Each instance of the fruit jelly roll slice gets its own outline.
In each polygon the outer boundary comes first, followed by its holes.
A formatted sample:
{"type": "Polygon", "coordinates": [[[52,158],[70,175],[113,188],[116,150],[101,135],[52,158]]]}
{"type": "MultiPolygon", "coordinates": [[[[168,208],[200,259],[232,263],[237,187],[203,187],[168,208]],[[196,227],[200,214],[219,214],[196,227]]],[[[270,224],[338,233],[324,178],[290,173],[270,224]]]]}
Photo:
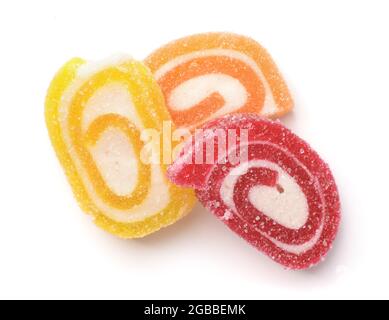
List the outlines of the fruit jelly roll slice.
{"type": "MultiPolygon", "coordinates": [[[[136,238],[145,236],[175,222],[186,214],[192,207],[195,201],[193,191],[178,187],[170,183],[165,177],[167,166],[161,163],[151,161],[144,155],[145,143],[141,138],[141,132],[146,129],[154,129],[158,134],[162,129],[162,123],[170,118],[165,106],[163,96],[151,73],[143,64],[127,57],[117,57],[100,63],[87,62],[78,58],[72,59],[61,68],[54,78],[48,90],[45,110],[47,127],[54,148],[72,187],[74,194],[83,210],[94,217],[95,224],[107,231],[122,238],[136,238]]],[[[152,144],[151,155],[161,152],[162,145],[152,144]]]]}
{"type": "Polygon", "coordinates": [[[255,41],[247,37],[229,33],[206,33],[186,37],[167,44],[150,55],[145,61],[160,85],[165,96],[167,106],[173,119],[177,126],[192,129],[211,119],[230,113],[256,113],[268,117],[279,117],[292,109],[293,103],[290,93],[277,67],[265,49],[255,41]]]}
{"type": "Polygon", "coordinates": [[[311,147],[279,122],[268,120],[252,114],[226,116],[209,122],[197,134],[187,141],[180,155],[168,170],[169,179],[178,185],[195,188],[199,201],[212,212],[232,230],[255,247],[277,262],[290,269],[306,269],[320,262],[329,251],[337,233],[340,221],[340,202],[336,183],[328,166],[311,147]],[[211,150],[214,163],[208,162],[206,152],[211,150]],[[220,138],[223,131],[228,137],[220,138]],[[233,139],[228,136],[234,132],[233,139]],[[210,144],[215,148],[209,149],[210,144]]]}

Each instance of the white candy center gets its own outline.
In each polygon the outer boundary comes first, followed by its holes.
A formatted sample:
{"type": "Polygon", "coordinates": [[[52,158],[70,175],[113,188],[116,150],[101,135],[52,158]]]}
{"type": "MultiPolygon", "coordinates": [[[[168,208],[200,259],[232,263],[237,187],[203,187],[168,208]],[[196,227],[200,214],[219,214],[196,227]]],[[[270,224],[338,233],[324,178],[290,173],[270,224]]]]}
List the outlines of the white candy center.
{"type": "Polygon", "coordinates": [[[84,133],[93,121],[100,116],[108,114],[115,114],[120,115],[131,120],[132,123],[138,127],[142,127],[140,123],[133,104],[131,96],[124,84],[116,83],[106,85],[96,91],[87,103],[83,112],[82,126],[84,133]]]}
{"type": "Polygon", "coordinates": [[[208,74],[191,79],[183,83],[174,89],[169,99],[169,104],[173,110],[181,111],[189,109],[201,102],[213,93],[217,92],[224,98],[225,102],[224,106],[219,112],[223,114],[237,110],[245,104],[247,100],[247,92],[244,86],[240,82],[240,81],[228,75],[218,74],[208,74]]]}
{"type": "Polygon", "coordinates": [[[250,168],[267,168],[278,172],[278,179],[277,183],[280,188],[264,186],[254,186],[249,193],[249,201],[261,212],[278,223],[287,228],[294,229],[299,229],[306,223],[309,215],[309,210],[307,201],[305,195],[298,184],[294,180],[294,179],[275,163],[264,160],[254,160],[241,165],[233,169],[225,179],[221,187],[221,197],[225,203],[236,211],[235,204],[233,198],[235,186],[240,176],[245,175],[250,168]]]}
{"type": "Polygon", "coordinates": [[[278,167],[276,171],[278,172],[279,176],[277,184],[279,188],[264,186],[256,186],[251,189],[249,193],[249,201],[254,205],[256,209],[283,226],[290,229],[300,229],[307,221],[309,214],[309,210],[307,201],[305,195],[298,184],[284,171],[278,167]]]}
{"type": "Polygon", "coordinates": [[[128,196],[133,192],[136,186],[138,177],[138,166],[133,147],[123,132],[117,129],[107,129],[102,135],[94,147],[91,148],[91,152],[98,168],[105,182],[114,193],[120,196],[128,196]]]}

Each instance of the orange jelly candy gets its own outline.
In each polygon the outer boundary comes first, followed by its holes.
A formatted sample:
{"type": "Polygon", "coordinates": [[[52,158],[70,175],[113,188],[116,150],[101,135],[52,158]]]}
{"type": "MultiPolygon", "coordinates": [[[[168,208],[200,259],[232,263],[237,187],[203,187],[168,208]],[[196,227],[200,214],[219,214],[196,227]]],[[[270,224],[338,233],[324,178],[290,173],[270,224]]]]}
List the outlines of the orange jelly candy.
{"type": "Polygon", "coordinates": [[[208,33],[191,36],[177,40],[158,49],[145,60],[146,64],[152,71],[165,96],[165,101],[173,120],[178,127],[192,129],[211,119],[230,113],[254,113],[273,118],[283,115],[292,109],[293,101],[286,85],[274,62],[266,50],[255,41],[246,37],[229,33],[208,33]]]}
{"type": "Polygon", "coordinates": [[[162,147],[159,143],[147,145],[141,137],[145,129],[151,129],[158,134],[162,130],[163,122],[171,119],[164,103],[163,95],[149,70],[141,63],[128,58],[120,58],[104,63],[89,63],[77,58],[70,61],[62,67],[51,83],[46,100],[46,122],[52,143],[80,205],[85,211],[93,216],[96,224],[107,231],[123,238],[135,238],[144,236],[173,223],[190,211],[195,202],[193,191],[173,185],[165,177],[167,167],[159,161],[150,161],[148,154],[160,154],[162,147]]]}

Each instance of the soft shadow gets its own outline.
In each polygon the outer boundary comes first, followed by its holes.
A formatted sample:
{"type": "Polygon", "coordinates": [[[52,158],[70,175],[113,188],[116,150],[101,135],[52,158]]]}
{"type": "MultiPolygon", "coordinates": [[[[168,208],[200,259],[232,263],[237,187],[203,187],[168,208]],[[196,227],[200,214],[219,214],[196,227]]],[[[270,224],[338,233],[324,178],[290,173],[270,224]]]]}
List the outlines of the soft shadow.
{"type": "Polygon", "coordinates": [[[295,110],[293,110],[281,118],[279,119],[286,127],[290,128],[294,128],[297,126],[298,118],[297,118],[295,110]]]}
{"type": "Polygon", "coordinates": [[[197,203],[193,210],[185,217],[180,220],[172,225],[166,227],[146,237],[139,239],[133,240],[139,244],[147,246],[153,246],[162,244],[165,245],[166,243],[175,242],[181,237],[186,235],[192,233],[202,225],[204,224],[204,215],[202,212],[204,209],[201,204],[197,203]]]}

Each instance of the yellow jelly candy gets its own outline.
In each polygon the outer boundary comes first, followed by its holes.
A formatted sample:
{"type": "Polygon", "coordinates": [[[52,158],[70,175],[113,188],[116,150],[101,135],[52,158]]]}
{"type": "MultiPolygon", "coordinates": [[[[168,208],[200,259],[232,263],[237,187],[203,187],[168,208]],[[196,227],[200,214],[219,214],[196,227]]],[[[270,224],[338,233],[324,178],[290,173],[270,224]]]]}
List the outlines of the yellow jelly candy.
{"type": "Polygon", "coordinates": [[[152,129],[157,133],[161,132],[164,122],[170,119],[161,91],[147,68],[141,63],[128,58],[120,58],[104,63],[88,63],[81,59],[75,58],[64,65],[54,78],[48,91],[46,102],[46,121],[51,141],[73,189],[74,194],[83,210],[93,216],[96,224],[107,231],[120,237],[127,238],[142,237],[173,223],[186,214],[193,207],[195,200],[193,191],[175,186],[165,178],[167,166],[160,162],[144,161],[150,158],[156,148],[163,148],[162,144],[149,144],[141,137],[145,129],[152,129]]]}

